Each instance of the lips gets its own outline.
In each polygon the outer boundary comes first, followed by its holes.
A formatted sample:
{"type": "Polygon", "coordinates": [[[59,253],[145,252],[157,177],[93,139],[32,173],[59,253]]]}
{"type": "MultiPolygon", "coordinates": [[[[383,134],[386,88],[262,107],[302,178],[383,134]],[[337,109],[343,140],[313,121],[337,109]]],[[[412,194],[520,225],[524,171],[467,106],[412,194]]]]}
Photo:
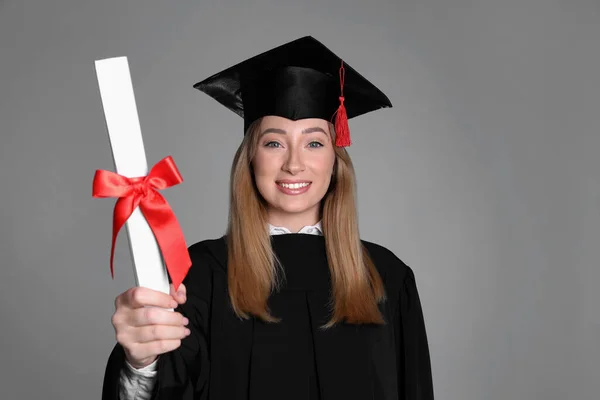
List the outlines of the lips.
{"type": "Polygon", "coordinates": [[[294,181],[285,180],[281,181],[277,181],[276,183],[279,190],[284,193],[290,195],[296,195],[304,193],[309,190],[310,186],[311,186],[312,182],[308,181],[294,181]]]}

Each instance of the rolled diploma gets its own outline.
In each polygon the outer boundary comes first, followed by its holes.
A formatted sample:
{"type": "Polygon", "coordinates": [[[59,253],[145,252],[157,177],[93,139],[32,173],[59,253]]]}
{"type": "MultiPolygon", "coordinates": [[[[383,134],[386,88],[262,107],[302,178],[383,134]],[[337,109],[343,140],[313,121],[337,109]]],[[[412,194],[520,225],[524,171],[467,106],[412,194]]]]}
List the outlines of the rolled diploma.
{"type": "MultiPolygon", "coordinates": [[[[95,61],[97,76],[116,172],[130,178],[148,175],[148,168],[139,120],[127,57],[117,57],[95,61]]],[[[155,237],[141,210],[137,207],[126,223],[126,227],[133,262],[135,282],[137,286],[141,286],[169,294],[169,284],[167,272],[161,252],[155,237]]]]}

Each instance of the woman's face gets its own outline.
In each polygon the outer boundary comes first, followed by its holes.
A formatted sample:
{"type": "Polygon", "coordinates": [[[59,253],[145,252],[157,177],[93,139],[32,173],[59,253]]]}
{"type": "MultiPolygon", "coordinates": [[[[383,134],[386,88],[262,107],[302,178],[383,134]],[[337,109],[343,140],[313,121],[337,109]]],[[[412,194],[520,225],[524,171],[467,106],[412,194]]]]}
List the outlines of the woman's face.
{"type": "Polygon", "coordinates": [[[320,119],[304,119],[295,121],[275,116],[265,116],[261,122],[257,150],[252,162],[256,183],[259,191],[268,204],[270,222],[274,224],[284,224],[287,218],[291,218],[297,222],[304,221],[308,224],[315,223],[318,217],[320,203],[327,191],[331,180],[335,159],[335,155],[327,121],[320,119]]]}

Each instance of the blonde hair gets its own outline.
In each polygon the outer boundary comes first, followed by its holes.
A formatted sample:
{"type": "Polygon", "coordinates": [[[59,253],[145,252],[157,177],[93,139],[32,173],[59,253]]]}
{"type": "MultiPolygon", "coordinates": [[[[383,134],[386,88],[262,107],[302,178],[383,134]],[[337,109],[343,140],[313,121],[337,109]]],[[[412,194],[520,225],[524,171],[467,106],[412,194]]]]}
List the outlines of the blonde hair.
{"type": "MultiPolygon", "coordinates": [[[[258,191],[253,175],[251,163],[256,152],[260,135],[260,119],[252,123],[234,157],[230,179],[230,203],[227,233],[228,257],[228,281],[229,295],[234,312],[240,317],[246,319],[253,315],[267,322],[279,322],[278,318],[270,314],[267,303],[270,293],[280,288],[280,265],[272,248],[270,235],[267,229],[267,204],[258,191]]],[[[321,207],[323,231],[332,284],[332,317],[322,328],[327,328],[344,321],[351,324],[373,323],[385,324],[377,304],[386,298],[381,278],[360,239],[356,205],[356,181],[353,165],[346,149],[334,146],[335,156],[334,172],[330,186],[322,201],[321,207]]],[[[330,123],[330,134],[334,143],[334,129],[330,123]]]]}

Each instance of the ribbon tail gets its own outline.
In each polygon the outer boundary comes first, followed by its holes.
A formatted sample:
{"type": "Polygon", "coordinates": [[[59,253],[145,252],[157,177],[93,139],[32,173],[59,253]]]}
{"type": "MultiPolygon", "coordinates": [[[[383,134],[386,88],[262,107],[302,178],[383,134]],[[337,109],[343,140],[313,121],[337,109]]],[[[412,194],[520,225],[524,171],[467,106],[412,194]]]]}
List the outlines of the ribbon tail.
{"type": "Polygon", "coordinates": [[[113,219],[113,233],[111,249],[110,265],[111,275],[114,281],[114,256],[116,241],[120,230],[134,211],[134,200],[130,197],[124,197],[117,200],[114,208],[113,219]]]}
{"type": "Polygon", "coordinates": [[[160,248],[168,271],[173,283],[175,290],[177,290],[189,271],[192,263],[184,236],[179,223],[174,213],[164,197],[160,193],[153,191],[152,200],[143,199],[140,205],[142,211],[152,230],[160,248]]]}

